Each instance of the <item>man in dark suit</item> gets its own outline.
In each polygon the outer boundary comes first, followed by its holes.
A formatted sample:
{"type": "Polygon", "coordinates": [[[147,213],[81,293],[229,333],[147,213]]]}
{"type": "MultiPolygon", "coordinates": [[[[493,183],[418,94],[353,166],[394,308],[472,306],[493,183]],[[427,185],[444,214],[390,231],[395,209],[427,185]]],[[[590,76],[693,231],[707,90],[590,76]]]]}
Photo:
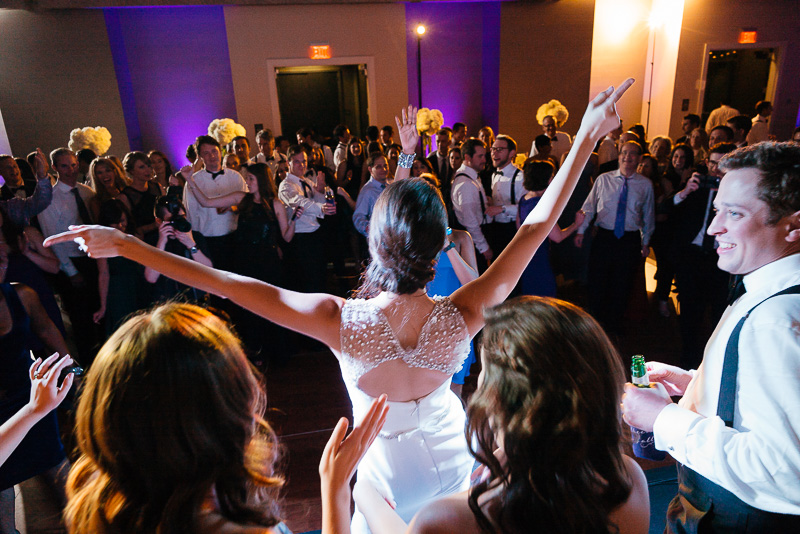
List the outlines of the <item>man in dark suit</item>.
{"type": "Polygon", "coordinates": [[[454,170],[450,166],[448,159],[448,152],[453,132],[450,128],[444,127],[436,133],[436,142],[437,150],[428,155],[427,159],[440,181],[442,192],[445,198],[449,198],[454,170]]]}
{"type": "Polygon", "coordinates": [[[672,218],[674,222],[674,259],[676,267],[676,281],[680,304],[679,322],[682,340],[682,368],[695,369],[702,359],[705,343],[710,334],[709,327],[718,322],[726,306],[729,278],[729,274],[717,268],[718,257],[715,249],[714,238],[705,232],[714,217],[713,202],[722,173],[718,167],[718,163],[726,153],[736,150],[735,144],[721,143],[712,147],[709,156],[707,178],[696,172],[683,189],[674,195],[672,218]],[[703,320],[708,309],[710,316],[708,321],[703,320]]]}

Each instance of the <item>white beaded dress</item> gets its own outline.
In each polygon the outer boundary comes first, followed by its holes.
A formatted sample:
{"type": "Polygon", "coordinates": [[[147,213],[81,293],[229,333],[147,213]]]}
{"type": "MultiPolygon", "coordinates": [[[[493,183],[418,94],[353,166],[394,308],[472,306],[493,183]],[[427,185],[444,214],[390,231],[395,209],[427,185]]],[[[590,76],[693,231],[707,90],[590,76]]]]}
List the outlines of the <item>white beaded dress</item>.
{"type": "MultiPolygon", "coordinates": [[[[396,511],[404,521],[409,522],[420,508],[428,502],[441,496],[467,490],[473,461],[468,451],[464,430],[466,420],[462,402],[450,389],[450,378],[439,387],[425,397],[407,402],[390,402],[386,423],[359,466],[357,476],[368,480],[384,495],[396,504],[396,511]]],[[[384,362],[401,359],[409,366],[435,370],[451,375],[460,369],[470,350],[470,337],[462,315],[447,297],[434,297],[434,307],[422,328],[415,348],[404,349],[392,330],[382,310],[368,300],[358,299],[347,300],[342,310],[340,367],[344,381],[351,399],[356,425],[362,420],[373,399],[357,386],[361,377],[384,362]]],[[[369,533],[364,517],[357,508],[352,523],[352,533],[369,533]]]]}

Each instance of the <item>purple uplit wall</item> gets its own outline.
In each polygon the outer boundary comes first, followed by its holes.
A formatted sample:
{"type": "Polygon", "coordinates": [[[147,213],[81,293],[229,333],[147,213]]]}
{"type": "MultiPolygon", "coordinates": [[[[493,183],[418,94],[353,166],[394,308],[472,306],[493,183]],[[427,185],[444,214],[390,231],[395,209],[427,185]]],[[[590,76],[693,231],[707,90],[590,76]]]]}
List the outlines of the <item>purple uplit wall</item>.
{"type": "Polygon", "coordinates": [[[206,7],[134,8],[109,8],[104,11],[131,148],[147,150],[158,149],[166,153],[175,168],[185,164],[185,149],[196,137],[207,133],[208,123],[217,118],[237,119],[223,6],[206,7]]]}
{"type": "Polygon", "coordinates": [[[501,2],[431,2],[427,3],[410,3],[406,5],[408,79],[408,92],[412,103],[417,104],[417,39],[415,29],[421,23],[427,28],[422,38],[422,103],[424,107],[442,110],[446,126],[458,122],[466,123],[470,134],[474,135],[481,126],[489,125],[497,132],[499,107],[500,24],[501,2]]]}

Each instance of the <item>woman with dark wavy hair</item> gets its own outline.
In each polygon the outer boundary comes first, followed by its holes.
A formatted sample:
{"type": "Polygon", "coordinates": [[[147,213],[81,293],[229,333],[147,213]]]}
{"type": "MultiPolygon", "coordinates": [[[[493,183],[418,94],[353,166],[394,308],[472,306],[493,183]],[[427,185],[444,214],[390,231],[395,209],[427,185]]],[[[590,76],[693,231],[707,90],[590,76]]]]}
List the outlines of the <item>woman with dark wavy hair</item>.
{"type": "Polygon", "coordinates": [[[126,321],[102,347],[86,377],[76,415],[76,436],[81,455],[69,473],[67,489],[69,499],[65,514],[69,532],[76,534],[126,532],[153,533],[280,532],[275,496],[283,481],[272,470],[278,452],[273,432],[261,418],[265,407],[265,395],[236,338],[222,320],[203,308],[187,304],[169,303],[126,321]]]}
{"type": "MultiPolygon", "coordinates": [[[[447,297],[431,299],[424,288],[433,277],[438,256],[445,247],[447,216],[440,192],[423,180],[406,179],[410,170],[399,167],[396,180],[379,195],[370,221],[369,245],[372,261],[365,275],[359,298],[346,300],[332,295],[295,293],[253,279],[218,271],[156,249],[112,229],[83,226],[49,239],[48,244],[77,239],[92,257],[122,255],[197,288],[220,295],[272,321],[325,343],[339,360],[344,380],[352,399],[355,421],[361,421],[373,399],[387,393],[390,407],[384,431],[361,464],[359,476],[380,487],[397,504],[397,511],[406,521],[431,499],[467,489],[472,465],[463,431],[466,416],[459,400],[450,390],[450,380],[468,355],[470,339],[484,326],[483,309],[501,303],[516,285],[522,271],[559,217],[597,141],[620,123],[614,104],[634,81],[629,79],[615,92],[611,87],[590,102],[574,145],[564,165],[506,249],[484,274],[447,297]]],[[[411,106],[396,120],[405,155],[412,156],[418,140],[415,122],[416,111],[411,106]]],[[[361,513],[352,521],[357,531],[366,531],[366,523],[361,513]]],[[[336,502],[346,500],[337,489],[336,502]]]]}

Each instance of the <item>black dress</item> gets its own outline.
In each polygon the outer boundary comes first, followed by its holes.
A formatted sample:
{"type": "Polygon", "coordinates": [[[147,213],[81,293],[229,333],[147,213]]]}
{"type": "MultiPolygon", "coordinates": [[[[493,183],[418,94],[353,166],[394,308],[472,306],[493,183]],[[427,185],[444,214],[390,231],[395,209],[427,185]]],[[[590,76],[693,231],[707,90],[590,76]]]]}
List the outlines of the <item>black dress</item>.
{"type": "MultiPolygon", "coordinates": [[[[1,283],[0,289],[6,301],[12,320],[12,329],[0,337],[0,364],[3,370],[0,374],[0,424],[4,423],[29,402],[31,386],[29,371],[32,361],[29,354],[30,319],[11,283],[1,283]]],[[[66,457],[59,435],[56,412],[52,411],[33,427],[19,445],[0,468],[0,492],[60,464],[66,457]]]]}
{"type": "MultiPolygon", "coordinates": [[[[152,181],[148,183],[146,191],[142,192],[130,186],[125,187],[122,192],[130,202],[131,206],[131,214],[135,227],[138,228],[154,223],[155,219],[154,208],[157,200],[161,195],[161,191],[157,183],[152,181]]],[[[159,232],[155,229],[145,233],[143,237],[144,241],[153,246],[157,243],[159,232]]]]}
{"type": "MultiPolygon", "coordinates": [[[[275,285],[282,285],[282,268],[278,245],[280,232],[277,219],[271,209],[261,203],[255,203],[251,193],[247,193],[240,204],[237,230],[233,234],[235,251],[234,256],[235,272],[275,285]]],[[[258,364],[277,354],[284,355],[287,349],[285,343],[288,333],[283,329],[261,317],[238,306],[231,310],[232,319],[247,351],[249,357],[258,364]]]]}
{"type": "Polygon", "coordinates": [[[240,204],[240,209],[237,229],[234,233],[236,273],[258,279],[273,284],[280,284],[282,278],[280,257],[278,251],[279,233],[279,225],[274,212],[263,204],[254,202],[252,193],[247,193],[240,204]]]}

